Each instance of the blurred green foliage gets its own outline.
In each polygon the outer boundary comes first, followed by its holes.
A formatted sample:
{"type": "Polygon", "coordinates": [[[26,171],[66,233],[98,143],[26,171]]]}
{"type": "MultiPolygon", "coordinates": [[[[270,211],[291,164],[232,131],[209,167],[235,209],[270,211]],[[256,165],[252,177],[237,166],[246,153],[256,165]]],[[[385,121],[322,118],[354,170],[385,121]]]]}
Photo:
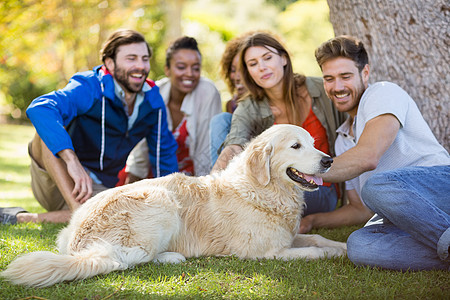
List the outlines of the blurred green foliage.
{"type": "Polygon", "coordinates": [[[215,81],[225,100],[228,96],[225,85],[219,76],[219,64],[226,42],[235,36],[247,31],[260,29],[269,30],[281,36],[292,55],[295,71],[309,75],[320,75],[320,71],[315,64],[313,52],[320,43],[334,35],[328,17],[328,8],[326,0],[273,1],[268,0],[72,0],[3,0],[0,4],[0,114],[15,112],[13,116],[25,118],[24,110],[35,97],[64,86],[75,72],[88,70],[101,63],[99,51],[104,41],[110,33],[119,28],[131,28],[143,33],[154,51],[149,78],[158,79],[164,76],[165,51],[170,41],[169,30],[180,27],[180,34],[192,36],[198,40],[203,58],[203,75],[215,81]],[[174,18],[173,10],[179,12],[179,18],[174,18]]]}
{"type": "Polygon", "coordinates": [[[326,1],[305,0],[299,1],[288,6],[286,10],[278,16],[279,31],[283,34],[288,44],[288,47],[292,55],[294,70],[299,73],[312,76],[321,76],[321,71],[315,60],[314,51],[320,44],[334,36],[332,25],[329,22],[329,10],[326,1]]]}
{"type": "MultiPolygon", "coordinates": [[[[21,1],[7,0],[0,3],[0,106],[9,105],[10,110],[18,107],[22,114],[32,99],[42,94],[64,86],[75,72],[88,70],[101,63],[99,56],[99,51],[104,41],[111,32],[119,28],[132,28],[144,33],[148,42],[154,47],[158,47],[164,37],[165,22],[162,1],[154,0],[137,1],[131,0],[112,1],[86,0],[44,0],[40,1],[26,0],[21,1]]],[[[152,60],[153,72],[162,72],[161,65],[152,60]]]]}

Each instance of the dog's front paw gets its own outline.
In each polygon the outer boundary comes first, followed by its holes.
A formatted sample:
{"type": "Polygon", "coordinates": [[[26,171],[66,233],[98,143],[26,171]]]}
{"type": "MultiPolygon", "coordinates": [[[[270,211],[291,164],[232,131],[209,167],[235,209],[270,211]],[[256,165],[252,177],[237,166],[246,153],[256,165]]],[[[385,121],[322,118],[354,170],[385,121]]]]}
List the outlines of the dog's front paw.
{"type": "Polygon", "coordinates": [[[327,247],[323,248],[325,253],[326,253],[326,257],[330,258],[332,257],[336,257],[345,256],[347,251],[346,250],[346,244],[343,243],[343,245],[339,247],[327,247]]]}
{"type": "Polygon", "coordinates": [[[186,260],[186,259],[182,254],[175,252],[165,252],[157,254],[153,261],[153,262],[158,263],[170,263],[174,264],[182,262],[186,260]]]}
{"type": "Polygon", "coordinates": [[[341,249],[346,252],[347,250],[347,244],[342,242],[338,242],[337,241],[338,245],[336,245],[336,249],[337,248],[341,249]]]}

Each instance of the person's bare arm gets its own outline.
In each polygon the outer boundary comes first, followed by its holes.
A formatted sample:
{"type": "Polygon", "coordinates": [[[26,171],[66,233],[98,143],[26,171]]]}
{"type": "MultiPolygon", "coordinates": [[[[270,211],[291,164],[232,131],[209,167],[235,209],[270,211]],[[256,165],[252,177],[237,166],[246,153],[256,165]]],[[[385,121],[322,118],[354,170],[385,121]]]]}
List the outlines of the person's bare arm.
{"type": "Polygon", "coordinates": [[[243,148],[239,145],[232,144],[225,147],[220,154],[218,158],[211,171],[211,173],[219,171],[225,169],[231,159],[236,155],[242,152],[243,148]]]}
{"type": "Polygon", "coordinates": [[[329,182],[342,182],[356,177],[367,171],[372,170],[376,168],[380,159],[394,141],[400,128],[400,124],[396,117],[391,114],[385,114],[376,117],[367,122],[358,142],[355,146],[342,154],[334,158],[331,168],[329,171],[321,175],[324,181],[329,182]]]}
{"type": "Polygon", "coordinates": [[[299,233],[306,233],[310,232],[312,228],[333,228],[341,226],[347,226],[361,224],[366,222],[373,216],[373,212],[366,207],[362,202],[356,190],[348,190],[347,193],[349,203],[331,212],[311,214],[301,219],[300,228],[299,233]]]}
{"type": "MultiPolygon", "coordinates": [[[[67,168],[68,175],[72,178],[74,186],[72,191],[72,195],[74,199],[77,204],[82,204],[88,200],[91,196],[93,191],[92,188],[92,180],[80,162],[74,151],[70,149],[65,149],[57,153],[66,164],[67,168]]],[[[72,203],[68,203],[69,207],[73,210],[73,208],[79,206],[72,203]]]]}

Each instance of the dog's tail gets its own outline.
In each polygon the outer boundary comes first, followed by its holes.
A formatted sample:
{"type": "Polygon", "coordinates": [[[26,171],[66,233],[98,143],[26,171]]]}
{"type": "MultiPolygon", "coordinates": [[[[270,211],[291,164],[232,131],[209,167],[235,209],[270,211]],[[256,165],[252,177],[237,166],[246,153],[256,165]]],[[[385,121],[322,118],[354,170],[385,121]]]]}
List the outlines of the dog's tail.
{"type": "Polygon", "coordinates": [[[96,244],[86,249],[72,255],[62,254],[57,254],[47,251],[32,252],[16,258],[1,274],[5,279],[15,284],[39,287],[49,286],[59,282],[83,279],[100,274],[105,274],[117,270],[121,270],[127,268],[128,264],[120,262],[120,260],[115,254],[112,248],[104,245],[96,244]]]}

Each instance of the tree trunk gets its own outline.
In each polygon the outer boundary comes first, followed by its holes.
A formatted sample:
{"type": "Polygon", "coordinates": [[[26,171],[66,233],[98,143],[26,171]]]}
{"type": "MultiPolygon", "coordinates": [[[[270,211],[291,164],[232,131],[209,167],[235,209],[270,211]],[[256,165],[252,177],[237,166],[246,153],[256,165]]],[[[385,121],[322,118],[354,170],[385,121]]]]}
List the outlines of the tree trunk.
{"type": "Polygon", "coordinates": [[[371,69],[371,82],[386,80],[394,82],[406,90],[415,101],[439,142],[450,152],[450,130],[448,129],[450,116],[450,69],[449,58],[450,32],[449,28],[450,18],[450,5],[448,0],[327,0],[330,10],[330,20],[333,26],[336,36],[344,34],[354,36],[362,40],[369,54],[371,69]]]}
{"type": "Polygon", "coordinates": [[[184,4],[184,0],[170,0],[166,2],[167,18],[166,26],[168,27],[166,34],[166,39],[168,43],[172,42],[172,41],[181,36],[182,32],[181,24],[182,14],[182,9],[184,4]]]}

